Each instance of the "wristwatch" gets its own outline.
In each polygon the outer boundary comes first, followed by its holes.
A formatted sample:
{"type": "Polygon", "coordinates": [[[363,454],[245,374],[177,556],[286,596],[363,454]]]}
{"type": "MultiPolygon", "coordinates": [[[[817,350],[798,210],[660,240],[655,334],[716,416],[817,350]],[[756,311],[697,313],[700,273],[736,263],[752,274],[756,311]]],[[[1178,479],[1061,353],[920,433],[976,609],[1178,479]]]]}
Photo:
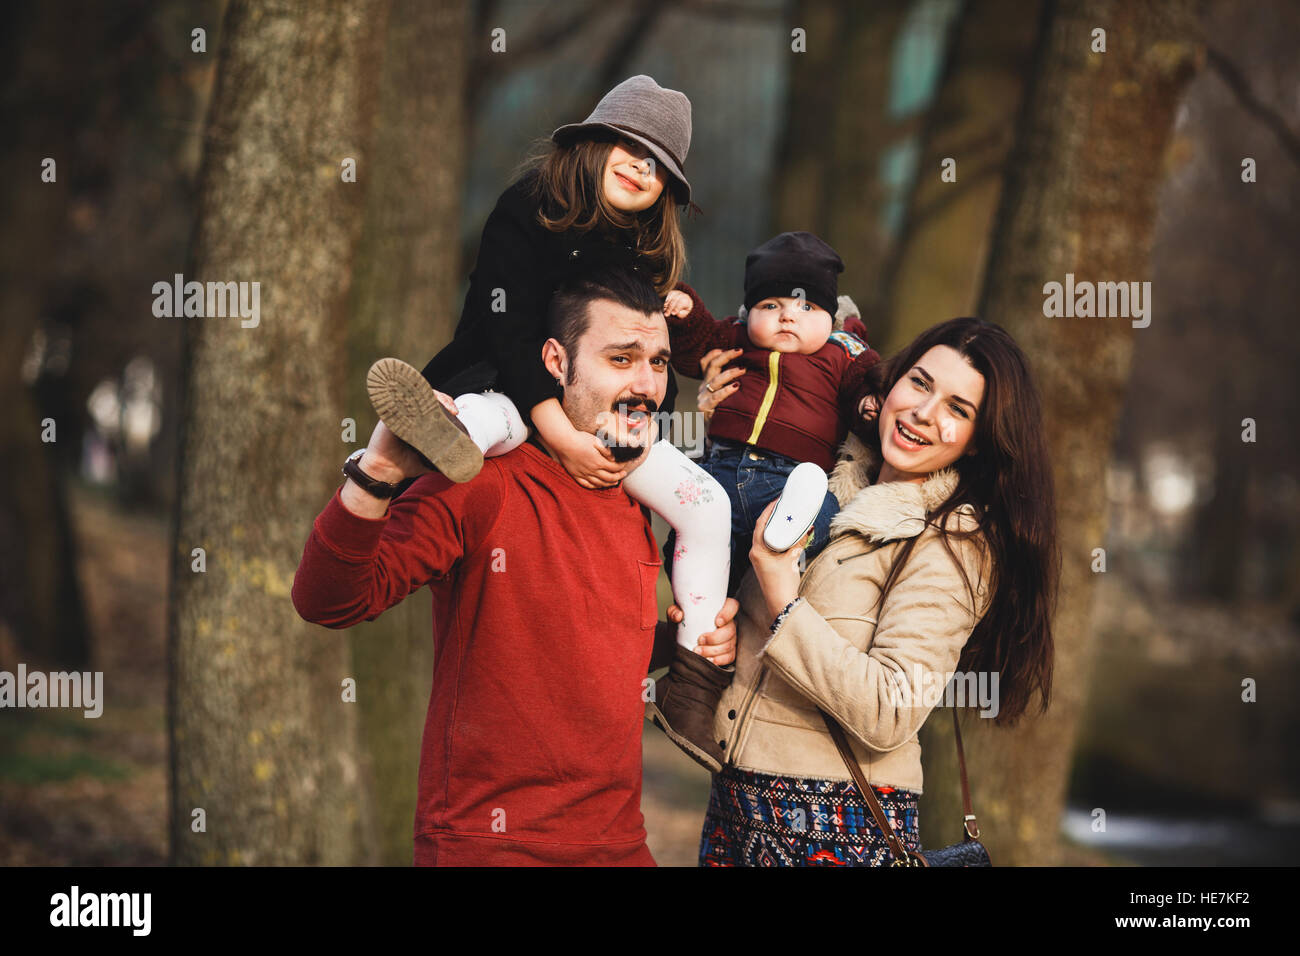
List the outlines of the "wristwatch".
{"type": "Polygon", "coordinates": [[[359,448],[347,458],[342,469],[343,474],[353,481],[368,493],[377,498],[388,499],[396,496],[399,489],[398,485],[377,480],[366,474],[360,467],[358,462],[367,449],[359,448]]]}

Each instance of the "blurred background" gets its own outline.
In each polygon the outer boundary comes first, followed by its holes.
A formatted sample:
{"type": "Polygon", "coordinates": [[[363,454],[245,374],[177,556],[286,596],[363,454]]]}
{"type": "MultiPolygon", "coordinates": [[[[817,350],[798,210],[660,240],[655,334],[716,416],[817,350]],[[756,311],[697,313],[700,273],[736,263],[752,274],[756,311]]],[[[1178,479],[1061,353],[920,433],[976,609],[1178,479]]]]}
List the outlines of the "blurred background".
{"type": "MultiPolygon", "coordinates": [[[[840,291],[855,298],[876,349],[888,356],[938,320],[976,313],[1009,329],[1030,354],[1045,402],[1060,503],[1064,565],[1052,708],[1013,730],[971,720],[966,752],[985,842],[997,864],[1285,864],[1299,848],[1300,512],[1296,442],[1300,231],[1300,8],[1290,0],[1124,3],[1117,0],[656,0],[652,2],[363,0],[346,4],[54,0],[13,6],[0,41],[2,88],[0,435],[0,669],[103,671],[105,712],[0,709],[0,864],[409,863],[419,742],[430,683],[429,592],[421,590],[377,621],[337,634],[298,620],[287,592],[312,520],[338,484],[341,461],[374,427],[362,376],[375,357],[395,353],[420,366],[452,335],[484,220],[533,140],[585,116],[609,87],[638,72],[691,97],[695,129],[686,168],[703,215],[686,222],[691,283],[720,316],[740,305],[745,252],[782,229],[813,230],[846,260],[840,291]],[[155,318],[152,285],[175,275],[261,281],[261,327],[241,330],[237,319],[155,318]],[[1077,280],[1152,282],[1151,322],[1043,316],[1043,284],[1077,280]],[[357,678],[358,704],[339,706],[339,680],[357,678]],[[210,816],[202,841],[189,828],[196,805],[210,816]],[[343,158],[356,159],[356,183],[339,176],[343,158]],[[194,547],[204,548],[206,573],[193,574],[194,547]]],[[[651,850],[662,865],[694,865],[709,778],[647,724],[643,805],[651,850]]],[[[955,842],[961,822],[950,728],[934,719],[924,729],[923,845],[955,842]]],[[[696,383],[682,380],[682,407],[692,408],[696,383]]]]}

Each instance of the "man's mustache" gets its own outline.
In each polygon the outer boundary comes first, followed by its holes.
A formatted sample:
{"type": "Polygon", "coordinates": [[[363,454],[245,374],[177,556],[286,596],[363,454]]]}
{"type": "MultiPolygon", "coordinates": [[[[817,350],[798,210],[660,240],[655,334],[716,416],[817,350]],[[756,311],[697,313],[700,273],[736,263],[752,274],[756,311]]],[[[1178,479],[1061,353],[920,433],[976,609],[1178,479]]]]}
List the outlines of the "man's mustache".
{"type": "Polygon", "coordinates": [[[652,399],[626,399],[615,402],[610,409],[616,413],[642,410],[650,414],[656,413],[659,407],[657,402],[652,399]]]}

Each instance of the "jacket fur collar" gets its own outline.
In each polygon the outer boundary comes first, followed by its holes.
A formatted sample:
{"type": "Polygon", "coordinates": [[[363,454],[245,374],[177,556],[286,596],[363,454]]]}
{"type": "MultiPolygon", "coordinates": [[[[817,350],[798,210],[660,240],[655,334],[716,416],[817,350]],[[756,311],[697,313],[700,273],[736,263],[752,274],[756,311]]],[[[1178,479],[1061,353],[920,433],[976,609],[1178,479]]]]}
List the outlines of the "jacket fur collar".
{"type": "Polygon", "coordinates": [[[957,488],[959,477],[955,469],[948,467],[933,473],[923,483],[907,482],[872,483],[880,471],[881,458],[851,432],[840,449],[840,457],[829,479],[829,488],[841,504],[841,510],[831,522],[831,537],[850,532],[861,534],[872,542],[885,542],[918,536],[924,528],[926,515],[944,503],[957,488]]]}

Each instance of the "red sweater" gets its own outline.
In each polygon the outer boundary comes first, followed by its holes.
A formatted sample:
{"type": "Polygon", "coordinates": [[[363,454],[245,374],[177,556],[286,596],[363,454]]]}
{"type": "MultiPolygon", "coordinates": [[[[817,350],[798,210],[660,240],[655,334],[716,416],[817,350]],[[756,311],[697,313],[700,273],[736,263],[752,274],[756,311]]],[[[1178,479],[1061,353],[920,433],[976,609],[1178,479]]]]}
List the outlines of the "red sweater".
{"type": "Polygon", "coordinates": [[[415,863],[435,865],[652,864],[640,811],[644,680],[649,667],[657,617],[656,582],[661,564],[647,517],[621,487],[591,491],[578,486],[559,464],[529,443],[506,455],[487,459],[481,473],[469,483],[454,484],[436,472],[419,477],[378,520],[355,516],[334,496],[315,521],[291,590],[294,605],[305,619],[337,629],[372,619],[426,583],[433,589],[434,674],[421,752],[415,827],[415,863]]]}

